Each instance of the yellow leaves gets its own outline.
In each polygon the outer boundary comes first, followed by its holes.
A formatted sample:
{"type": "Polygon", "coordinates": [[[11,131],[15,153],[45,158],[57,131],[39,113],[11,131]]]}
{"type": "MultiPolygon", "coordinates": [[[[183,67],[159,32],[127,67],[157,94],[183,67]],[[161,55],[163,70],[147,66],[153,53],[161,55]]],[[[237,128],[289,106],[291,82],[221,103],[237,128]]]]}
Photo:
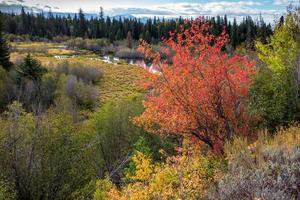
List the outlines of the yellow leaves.
{"type": "Polygon", "coordinates": [[[169,199],[165,197],[169,197],[169,198],[173,197],[174,193],[174,192],[180,183],[178,178],[177,175],[177,171],[173,168],[169,168],[171,167],[163,165],[161,166],[156,168],[156,173],[153,179],[149,186],[149,189],[154,196],[159,196],[164,193],[164,197],[167,199],[169,199]]]}
{"type": "MultiPolygon", "coordinates": [[[[198,148],[186,147],[184,145],[181,155],[171,157],[164,163],[159,164],[155,163],[147,156],[139,152],[133,157],[136,168],[136,173],[129,178],[134,181],[119,190],[115,187],[112,187],[107,193],[107,199],[111,200],[151,200],[155,199],[164,200],[197,199],[204,197],[210,184],[214,182],[215,177],[218,175],[220,163],[217,159],[210,157],[199,156],[196,150],[198,148]],[[188,152],[185,148],[189,148],[188,152]]],[[[99,200],[98,198],[93,200],[99,200]]]]}
{"type": "Polygon", "coordinates": [[[135,175],[128,177],[129,178],[135,181],[145,181],[149,180],[154,169],[154,165],[152,163],[151,159],[147,156],[140,152],[137,152],[137,154],[133,156],[132,161],[136,164],[136,168],[135,175]]]}

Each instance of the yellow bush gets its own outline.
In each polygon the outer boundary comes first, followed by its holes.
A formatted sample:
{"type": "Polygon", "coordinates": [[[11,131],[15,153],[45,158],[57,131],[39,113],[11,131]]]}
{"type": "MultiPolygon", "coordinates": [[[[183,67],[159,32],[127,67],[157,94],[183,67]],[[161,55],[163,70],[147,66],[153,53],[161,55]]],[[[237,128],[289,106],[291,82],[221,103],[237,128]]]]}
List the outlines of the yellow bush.
{"type": "MultiPolygon", "coordinates": [[[[147,200],[158,199],[162,200],[177,199],[197,199],[205,197],[207,194],[211,184],[213,184],[218,176],[218,173],[222,163],[219,159],[209,156],[199,156],[199,149],[188,147],[184,147],[180,155],[171,157],[167,159],[166,163],[159,164],[155,163],[147,156],[139,152],[133,157],[136,167],[135,175],[129,178],[134,181],[119,190],[113,186],[107,193],[107,199],[130,200],[147,200]]],[[[191,146],[191,144],[187,144],[187,146],[191,146]]]]}
{"type": "Polygon", "coordinates": [[[132,157],[133,161],[134,162],[136,166],[135,175],[128,177],[128,178],[133,180],[136,181],[146,181],[150,179],[152,172],[153,174],[153,169],[154,165],[152,163],[151,159],[147,156],[140,152],[136,152],[138,153],[132,157]]]}

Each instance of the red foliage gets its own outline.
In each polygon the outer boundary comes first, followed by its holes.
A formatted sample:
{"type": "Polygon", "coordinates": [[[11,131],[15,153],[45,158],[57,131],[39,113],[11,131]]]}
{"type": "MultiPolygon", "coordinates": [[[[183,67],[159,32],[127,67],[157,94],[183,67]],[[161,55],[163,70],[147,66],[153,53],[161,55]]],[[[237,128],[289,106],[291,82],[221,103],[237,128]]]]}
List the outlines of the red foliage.
{"type": "Polygon", "coordinates": [[[146,130],[163,134],[172,134],[189,135],[197,138],[204,142],[214,149],[223,147],[224,142],[228,139],[232,138],[234,134],[249,134],[249,116],[247,115],[246,104],[249,88],[251,81],[250,77],[254,72],[254,67],[255,63],[250,61],[245,57],[237,55],[229,56],[222,49],[228,40],[227,34],[223,33],[219,36],[213,36],[210,32],[210,27],[203,18],[198,18],[191,23],[187,22],[190,26],[190,28],[181,27],[180,31],[176,33],[171,33],[170,38],[164,41],[166,47],[162,50],[163,54],[172,58],[171,63],[163,60],[161,54],[152,50],[148,44],[142,43],[140,51],[144,52],[147,57],[152,59],[155,64],[159,66],[161,74],[157,75],[149,74],[150,80],[146,85],[148,89],[152,89],[144,105],[145,109],[144,113],[134,120],[138,124],[144,126],[146,130]]]}

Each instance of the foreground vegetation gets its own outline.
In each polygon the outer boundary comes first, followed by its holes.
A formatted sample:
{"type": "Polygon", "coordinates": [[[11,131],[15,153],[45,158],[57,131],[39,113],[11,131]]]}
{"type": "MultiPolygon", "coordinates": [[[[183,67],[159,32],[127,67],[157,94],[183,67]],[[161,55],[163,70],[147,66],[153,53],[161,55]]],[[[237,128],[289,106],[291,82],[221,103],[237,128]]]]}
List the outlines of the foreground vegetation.
{"type": "MultiPolygon", "coordinates": [[[[183,26],[161,45],[158,51],[145,41],[141,42],[138,53],[158,68],[157,73],[149,73],[137,66],[119,63],[112,64],[104,63],[95,51],[78,48],[67,48],[60,43],[11,43],[11,50],[0,29],[0,195],[0,199],[92,199],[96,200],[113,199],[119,200],[182,199],[300,199],[300,173],[299,79],[300,32],[299,9],[294,7],[275,28],[274,34],[265,41],[258,40],[255,44],[255,52],[245,50],[234,53],[225,48],[229,41],[228,34],[212,34],[210,24],[203,17],[187,22],[189,26],[183,26]],[[253,61],[253,57],[257,58],[258,62],[253,61]]],[[[90,44],[88,40],[78,39],[79,43],[90,44]]]]}
{"type": "Polygon", "coordinates": [[[131,182],[120,190],[116,187],[107,179],[102,180],[97,182],[97,188],[94,196],[94,200],[107,199],[123,200],[128,199],[141,199],[145,200],[152,199],[261,199],[298,199],[300,193],[299,186],[300,132],[299,125],[285,130],[280,130],[272,137],[268,136],[268,132],[260,133],[257,141],[253,143],[241,138],[236,138],[225,145],[225,160],[211,155],[198,155],[203,150],[201,145],[195,146],[185,141],[177,156],[169,157],[165,163],[156,163],[148,156],[141,152],[137,152],[132,159],[136,166],[136,170],[134,175],[129,177],[131,182]]]}

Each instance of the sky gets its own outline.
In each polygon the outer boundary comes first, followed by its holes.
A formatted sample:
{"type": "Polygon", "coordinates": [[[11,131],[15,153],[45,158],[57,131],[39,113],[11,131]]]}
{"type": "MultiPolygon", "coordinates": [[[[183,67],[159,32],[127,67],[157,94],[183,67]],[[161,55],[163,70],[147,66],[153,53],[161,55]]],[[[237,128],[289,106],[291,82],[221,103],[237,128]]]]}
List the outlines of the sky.
{"type": "Polygon", "coordinates": [[[300,1],[298,0],[252,0],[248,1],[240,0],[220,0],[222,1],[214,0],[45,0],[41,1],[37,0],[7,0],[1,2],[7,4],[20,4],[33,7],[32,6],[40,8],[46,11],[50,9],[55,12],[78,12],[79,8],[81,8],[88,13],[98,13],[101,5],[104,9],[104,13],[108,15],[132,15],[136,17],[149,17],[153,16],[176,17],[180,16],[189,17],[193,17],[201,15],[207,16],[222,15],[227,14],[230,19],[234,17],[239,18],[248,15],[258,18],[260,14],[268,21],[278,18],[286,9],[290,2],[300,1]]]}

